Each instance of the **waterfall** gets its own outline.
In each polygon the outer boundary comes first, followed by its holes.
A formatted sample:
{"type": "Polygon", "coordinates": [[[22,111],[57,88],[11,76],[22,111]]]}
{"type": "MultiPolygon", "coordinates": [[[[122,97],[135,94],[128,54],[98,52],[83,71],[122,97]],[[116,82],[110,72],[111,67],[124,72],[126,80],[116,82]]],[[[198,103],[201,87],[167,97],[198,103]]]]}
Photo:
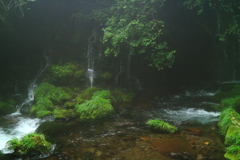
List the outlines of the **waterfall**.
{"type": "Polygon", "coordinates": [[[45,54],[44,53],[44,57],[46,60],[46,65],[41,69],[40,69],[35,78],[30,84],[28,88],[28,96],[21,105],[17,105],[16,108],[17,106],[17,110],[16,112],[11,114],[12,115],[18,115],[22,114],[20,112],[23,107],[24,106],[28,105],[29,107],[31,104],[31,103],[34,99],[34,91],[37,86],[37,81],[41,75],[46,69],[50,63],[50,61],[47,55],[45,54]]]}
{"type": "Polygon", "coordinates": [[[95,77],[94,70],[94,46],[93,46],[95,42],[96,44],[96,33],[95,29],[92,33],[91,37],[88,40],[87,58],[87,71],[86,75],[89,80],[90,84],[90,87],[93,87],[94,81],[94,75],[95,77]]]}

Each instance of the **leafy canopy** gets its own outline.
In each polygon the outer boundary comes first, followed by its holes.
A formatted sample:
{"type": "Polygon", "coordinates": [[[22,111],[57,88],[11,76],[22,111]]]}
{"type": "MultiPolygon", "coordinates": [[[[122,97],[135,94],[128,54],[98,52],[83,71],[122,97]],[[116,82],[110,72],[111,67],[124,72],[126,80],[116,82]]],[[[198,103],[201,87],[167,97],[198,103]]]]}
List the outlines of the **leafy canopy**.
{"type": "Polygon", "coordinates": [[[150,66],[154,66],[161,70],[164,66],[171,67],[172,66],[175,51],[168,51],[167,42],[162,41],[160,38],[163,33],[162,30],[164,26],[164,22],[162,20],[158,20],[156,16],[156,6],[161,7],[166,0],[124,0],[122,1],[117,1],[115,5],[113,5],[112,10],[112,15],[106,23],[106,27],[102,30],[104,31],[103,42],[108,44],[107,45],[104,55],[108,55],[112,54],[116,56],[122,52],[122,48],[128,48],[124,52],[127,52],[132,55],[138,53],[149,53],[148,58],[151,62],[150,66]]]}

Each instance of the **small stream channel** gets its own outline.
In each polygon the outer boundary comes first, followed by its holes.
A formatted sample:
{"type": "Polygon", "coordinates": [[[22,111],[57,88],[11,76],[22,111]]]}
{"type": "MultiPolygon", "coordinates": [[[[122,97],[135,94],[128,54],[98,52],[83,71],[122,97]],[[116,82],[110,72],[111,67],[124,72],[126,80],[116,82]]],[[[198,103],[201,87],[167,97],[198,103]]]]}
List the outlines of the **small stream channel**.
{"type": "MultiPolygon", "coordinates": [[[[18,115],[9,115],[1,118],[3,123],[1,123],[0,130],[1,141],[0,146],[3,152],[9,153],[3,148],[7,140],[15,136],[20,137],[28,132],[36,130],[45,133],[48,141],[56,145],[55,149],[50,156],[43,155],[32,159],[56,160],[60,159],[77,160],[164,160],[224,160],[224,151],[225,147],[222,138],[219,134],[217,125],[218,117],[220,113],[213,111],[210,107],[209,97],[214,94],[203,92],[188,92],[186,91],[181,94],[170,97],[172,98],[149,100],[145,95],[131,104],[125,105],[120,104],[115,106],[116,110],[115,114],[109,117],[100,119],[96,122],[83,122],[71,121],[67,122],[59,121],[32,119],[18,115]],[[179,128],[177,132],[172,134],[157,132],[150,129],[145,123],[150,119],[158,119],[163,120],[179,128]]],[[[21,158],[24,160],[28,158],[21,158]]]]}

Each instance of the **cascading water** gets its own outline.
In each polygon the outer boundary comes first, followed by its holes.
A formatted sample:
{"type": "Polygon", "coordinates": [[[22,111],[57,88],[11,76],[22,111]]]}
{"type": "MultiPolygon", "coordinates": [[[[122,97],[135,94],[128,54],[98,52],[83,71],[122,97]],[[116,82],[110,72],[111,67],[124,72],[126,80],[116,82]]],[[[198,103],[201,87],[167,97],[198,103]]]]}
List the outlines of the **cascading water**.
{"type": "Polygon", "coordinates": [[[14,152],[12,150],[8,150],[5,148],[6,142],[15,137],[19,138],[28,133],[33,132],[34,132],[39,125],[39,124],[44,121],[37,118],[34,119],[25,117],[21,117],[21,112],[20,112],[23,107],[27,105],[31,105],[31,104],[34,99],[34,89],[38,86],[36,85],[37,81],[41,75],[46,69],[50,62],[48,57],[45,54],[45,58],[47,61],[46,65],[40,70],[35,78],[30,84],[28,90],[28,96],[24,101],[22,104],[17,106],[17,110],[16,112],[9,115],[3,117],[0,127],[0,135],[1,139],[0,144],[0,150],[4,153],[10,153],[14,152]]]}
{"type": "Polygon", "coordinates": [[[90,87],[93,87],[94,81],[94,48],[93,46],[95,42],[96,44],[96,31],[93,31],[91,36],[88,40],[88,44],[87,57],[88,60],[86,61],[88,62],[87,67],[87,71],[86,75],[89,80],[90,84],[90,87]]]}

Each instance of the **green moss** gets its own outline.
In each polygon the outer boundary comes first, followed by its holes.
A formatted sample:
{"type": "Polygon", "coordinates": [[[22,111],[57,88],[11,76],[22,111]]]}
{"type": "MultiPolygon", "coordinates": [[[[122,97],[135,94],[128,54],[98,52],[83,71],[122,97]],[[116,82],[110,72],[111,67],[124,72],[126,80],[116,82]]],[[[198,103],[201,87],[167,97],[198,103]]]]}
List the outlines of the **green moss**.
{"type": "Polygon", "coordinates": [[[224,157],[231,160],[239,160],[240,158],[240,119],[240,115],[231,107],[229,108],[224,110],[219,117],[220,120],[218,124],[220,128],[220,134],[221,132],[224,136],[225,134],[225,144],[229,146],[230,147],[227,147],[224,157]]]}
{"type": "Polygon", "coordinates": [[[114,100],[117,102],[131,102],[134,96],[134,94],[132,93],[125,93],[127,92],[120,89],[115,89],[115,90],[111,92],[114,100]]]}
{"type": "Polygon", "coordinates": [[[212,101],[219,103],[220,102],[224,99],[229,98],[234,98],[239,95],[240,95],[240,85],[238,84],[234,86],[234,88],[229,91],[221,92],[215,94],[215,95],[211,97],[212,101]]]}
{"type": "Polygon", "coordinates": [[[232,145],[229,147],[227,147],[226,152],[224,156],[226,158],[232,160],[239,160],[240,158],[240,146],[238,145],[232,145]]]}
{"type": "Polygon", "coordinates": [[[235,112],[232,108],[227,108],[229,109],[225,109],[221,114],[219,117],[220,121],[218,123],[219,129],[220,127],[220,133],[223,135],[225,135],[231,123],[232,120],[232,116],[236,113],[235,112]]]}
{"type": "Polygon", "coordinates": [[[36,117],[41,118],[51,115],[52,115],[52,111],[42,110],[40,110],[36,112],[36,117]]]}
{"type": "Polygon", "coordinates": [[[22,154],[32,154],[48,152],[51,150],[51,144],[45,140],[45,136],[42,134],[30,133],[26,135],[20,138],[21,139],[13,138],[13,139],[8,141],[6,146],[7,146],[8,149],[13,150],[14,150],[15,153],[22,154]]]}
{"type": "Polygon", "coordinates": [[[0,115],[4,115],[9,114],[15,111],[16,110],[15,105],[16,107],[16,102],[13,100],[11,99],[6,102],[0,101],[0,115]]]}
{"type": "Polygon", "coordinates": [[[32,115],[36,115],[39,118],[45,117],[46,116],[51,115],[54,108],[54,106],[51,101],[47,98],[42,97],[42,98],[37,100],[36,104],[34,105],[33,106],[30,110],[30,114],[32,115]]]}
{"type": "Polygon", "coordinates": [[[173,133],[177,131],[177,128],[176,127],[169,124],[163,121],[161,121],[156,119],[154,120],[149,120],[146,124],[155,130],[157,130],[167,132],[173,133]]]}
{"type": "Polygon", "coordinates": [[[73,108],[74,108],[74,107],[76,104],[76,102],[72,101],[68,101],[64,103],[64,107],[73,108]]]}
{"type": "Polygon", "coordinates": [[[57,108],[59,109],[55,109],[53,113],[55,119],[60,118],[74,118],[76,115],[75,111],[72,109],[68,110],[64,109],[57,108]]]}
{"type": "Polygon", "coordinates": [[[240,145],[240,128],[238,126],[231,124],[228,129],[225,137],[225,141],[224,143],[229,146],[234,144],[239,145],[240,145]]]}
{"type": "Polygon", "coordinates": [[[94,99],[88,100],[81,104],[77,105],[76,104],[76,109],[79,114],[80,114],[80,118],[81,120],[94,119],[101,117],[102,117],[109,114],[113,112],[114,110],[111,104],[110,105],[110,100],[101,98],[102,97],[95,97],[94,99]]]}
{"type": "Polygon", "coordinates": [[[110,99],[111,97],[110,91],[106,90],[100,90],[102,91],[98,91],[94,92],[94,93],[92,97],[93,99],[99,97],[103,98],[104,99],[110,99]]]}
{"type": "Polygon", "coordinates": [[[42,98],[43,97],[47,98],[54,104],[60,104],[64,102],[65,101],[70,100],[72,96],[64,91],[61,87],[56,87],[48,83],[42,83],[37,89],[36,87],[35,94],[35,99],[38,100],[42,98]]]}
{"type": "Polygon", "coordinates": [[[71,64],[67,64],[62,66],[60,65],[52,65],[50,71],[51,73],[52,71],[53,77],[58,78],[65,77],[74,76],[75,73],[77,69],[75,65],[71,64]]]}
{"type": "Polygon", "coordinates": [[[74,77],[77,78],[83,78],[84,76],[84,70],[79,70],[75,72],[74,77]]]}
{"type": "Polygon", "coordinates": [[[91,99],[94,93],[95,92],[99,90],[99,88],[93,87],[88,87],[88,88],[84,90],[81,94],[81,98],[86,99],[91,99]]]}

